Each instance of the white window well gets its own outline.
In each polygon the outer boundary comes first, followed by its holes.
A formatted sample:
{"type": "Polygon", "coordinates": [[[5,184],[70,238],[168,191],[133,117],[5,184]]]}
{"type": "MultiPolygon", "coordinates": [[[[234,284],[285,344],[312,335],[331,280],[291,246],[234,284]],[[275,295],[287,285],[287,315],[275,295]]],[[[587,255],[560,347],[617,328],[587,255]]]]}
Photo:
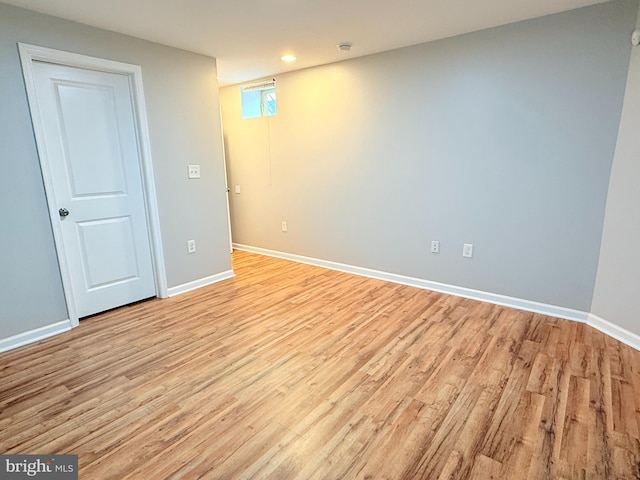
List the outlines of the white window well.
{"type": "Polygon", "coordinates": [[[243,119],[254,118],[265,116],[272,116],[276,114],[276,84],[275,80],[256,83],[249,85],[241,86],[242,116],[243,119]]]}

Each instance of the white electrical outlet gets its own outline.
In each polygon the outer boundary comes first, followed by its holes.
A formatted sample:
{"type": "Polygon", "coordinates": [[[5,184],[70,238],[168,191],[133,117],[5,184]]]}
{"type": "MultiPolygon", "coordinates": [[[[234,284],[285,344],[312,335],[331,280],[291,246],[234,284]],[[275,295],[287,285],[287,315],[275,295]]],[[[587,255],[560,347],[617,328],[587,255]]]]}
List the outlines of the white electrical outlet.
{"type": "Polygon", "coordinates": [[[439,253],[439,241],[435,240],[431,242],[431,253],[432,253],[436,254],[439,253]]]}
{"type": "Polygon", "coordinates": [[[471,258],[473,255],[473,244],[469,244],[465,243],[464,245],[463,243],[463,257],[471,258]]]}
{"type": "Polygon", "coordinates": [[[188,166],[188,178],[191,179],[195,179],[200,178],[200,165],[192,164],[188,166]]]}
{"type": "Polygon", "coordinates": [[[281,228],[282,228],[282,232],[287,232],[287,223],[286,221],[282,221],[281,228]]]}
{"type": "Polygon", "coordinates": [[[196,251],[196,247],[195,240],[188,240],[187,243],[187,250],[189,254],[197,252],[196,251]]]}

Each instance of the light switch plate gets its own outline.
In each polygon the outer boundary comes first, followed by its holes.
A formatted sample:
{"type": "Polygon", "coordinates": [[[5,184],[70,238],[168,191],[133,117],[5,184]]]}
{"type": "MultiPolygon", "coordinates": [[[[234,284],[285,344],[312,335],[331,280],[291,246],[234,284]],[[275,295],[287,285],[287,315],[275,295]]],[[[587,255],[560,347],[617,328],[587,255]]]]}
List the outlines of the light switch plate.
{"type": "Polygon", "coordinates": [[[200,178],[200,165],[194,164],[190,164],[192,165],[188,165],[188,178],[191,179],[195,179],[200,178]]]}
{"type": "Polygon", "coordinates": [[[236,194],[240,194],[241,192],[241,187],[238,185],[237,185],[234,187],[234,191],[236,194]]]}

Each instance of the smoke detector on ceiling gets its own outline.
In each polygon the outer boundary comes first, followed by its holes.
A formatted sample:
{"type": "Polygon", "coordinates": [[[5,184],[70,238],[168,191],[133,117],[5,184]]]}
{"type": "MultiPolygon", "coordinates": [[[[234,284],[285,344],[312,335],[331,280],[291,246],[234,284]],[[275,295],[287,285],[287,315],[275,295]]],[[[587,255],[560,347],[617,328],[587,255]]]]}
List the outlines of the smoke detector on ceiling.
{"type": "Polygon", "coordinates": [[[352,44],[353,43],[347,42],[342,42],[337,45],[338,50],[344,52],[348,52],[351,50],[352,44]]]}

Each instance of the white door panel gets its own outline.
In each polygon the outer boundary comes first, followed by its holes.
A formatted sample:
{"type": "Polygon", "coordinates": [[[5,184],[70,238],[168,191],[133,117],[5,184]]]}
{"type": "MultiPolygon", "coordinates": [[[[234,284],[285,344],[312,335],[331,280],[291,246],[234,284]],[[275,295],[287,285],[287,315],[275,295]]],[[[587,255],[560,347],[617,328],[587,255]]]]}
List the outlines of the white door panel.
{"type": "Polygon", "coordinates": [[[69,267],[76,306],[80,317],[150,297],[156,294],[134,117],[128,76],[37,62],[33,63],[39,111],[41,115],[56,204],[68,210],[70,215],[60,218],[64,251],[69,267]]]}
{"type": "Polygon", "coordinates": [[[111,193],[126,193],[123,150],[127,150],[118,131],[117,109],[114,89],[101,86],[85,85],[79,83],[69,84],[53,80],[53,86],[58,98],[58,117],[61,122],[61,133],[65,148],[66,165],[70,179],[72,196],[95,195],[111,193]],[[88,137],[86,132],[92,132],[88,137]]]}
{"type": "Polygon", "coordinates": [[[139,262],[136,255],[135,242],[131,217],[127,216],[116,218],[94,220],[76,223],[79,248],[82,255],[82,264],[86,289],[90,291],[99,288],[105,288],[117,283],[137,280],[140,276],[139,262]]]}

